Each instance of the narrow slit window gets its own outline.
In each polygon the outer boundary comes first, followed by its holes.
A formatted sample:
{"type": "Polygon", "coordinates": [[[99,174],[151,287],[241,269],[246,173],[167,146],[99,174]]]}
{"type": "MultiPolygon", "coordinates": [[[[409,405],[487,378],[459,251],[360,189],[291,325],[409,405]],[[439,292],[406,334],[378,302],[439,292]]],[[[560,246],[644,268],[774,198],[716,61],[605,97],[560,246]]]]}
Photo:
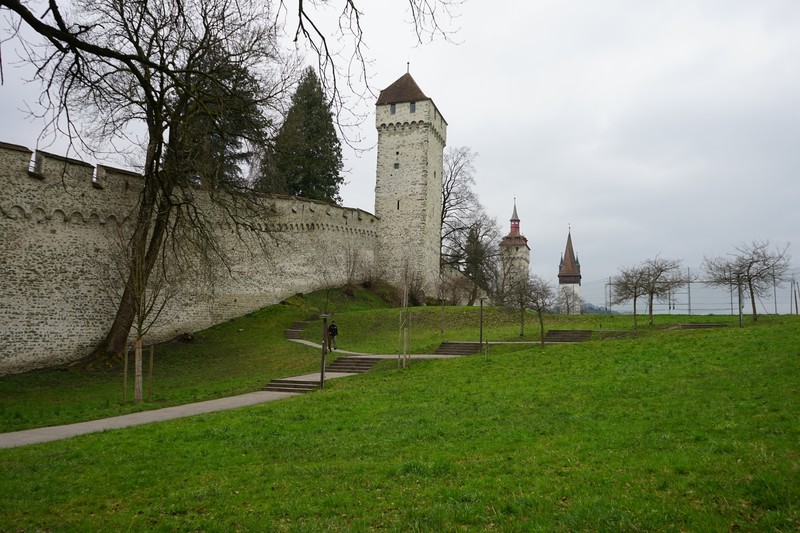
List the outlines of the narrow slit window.
{"type": "Polygon", "coordinates": [[[390,103],[390,114],[395,114],[396,112],[396,104],[392,103],[391,105],[390,103]]]}
{"type": "Polygon", "coordinates": [[[397,210],[401,209],[400,208],[400,200],[397,200],[397,210]]]}
{"type": "Polygon", "coordinates": [[[416,111],[416,102],[410,102],[410,111],[411,113],[415,113],[416,111]]]}

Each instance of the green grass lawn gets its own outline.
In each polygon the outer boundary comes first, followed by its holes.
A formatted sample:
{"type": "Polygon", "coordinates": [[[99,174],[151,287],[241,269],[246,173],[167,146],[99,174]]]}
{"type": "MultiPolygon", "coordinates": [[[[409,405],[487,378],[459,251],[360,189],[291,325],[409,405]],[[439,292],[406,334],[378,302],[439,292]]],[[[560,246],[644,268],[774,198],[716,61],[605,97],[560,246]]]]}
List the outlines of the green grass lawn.
{"type": "MultiPolygon", "coordinates": [[[[761,317],[757,324],[708,330],[645,329],[639,337],[560,346],[508,345],[493,347],[487,360],[481,356],[439,361],[415,361],[404,371],[388,360],[365,375],[330,381],[323,391],[252,407],[74,438],[66,441],[0,451],[0,531],[76,530],[191,531],[275,530],[280,531],[452,531],[493,529],[503,531],[787,531],[800,529],[800,324],[797,317],[761,317]]],[[[343,331],[341,344],[362,351],[385,345],[391,354],[398,346],[398,312],[359,300],[350,309],[343,299],[333,313],[343,331]]],[[[447,333],[475,335],[476,309],[446,309],[446,333],[440,332],[441,309],[412,310],[412,347],[423,352],[440,340],[463,340],[447,333]]],[[[209,348],[250,329],[242,324],[269,322],[258,313],[205,332],[206,338],[184,348],[195,380],[205,379],[204,364],[227,366],[208,359],[252,351],[253,338],[221,354],[209,348]],[[193,354],[198,344],[209,351],[193,354]]],[[[548,328],[629,328],[630,317],[549,317],[548,328]]],[[[486,310],[495,322],[487,331],[490,340],[519,340],[518,322],[502,322],[503,310],[486,310]]],[[[258,360],[257,380],[295,368],[269,360],[259,346],[260,359],[238,354],[236,366],[258,360]]],[[[3,377],[3,419],[11,412],[35,413],[20,401],[36,403],[36,394],[7,396],[3,377]]],[[[223,387],[194,383],[196,391],[250,388],[240,369],[231,369],[223,387]]],[[[656,326],[698,320],[735,322],[729,317],[656,317],[656,326]]],[[[318,353],[312,349],[274,358],[318,364],[318,353]]],[[[309,300],[269,312],[307,313],[309,300]]],[[[179,389],[190,389],[191,376],[174,379],[179,389]]],[[[535,340],[538,333],[532,319],[524,339],[535,340]]],[[[281,339],[264,334],[265,343],[279,345],[281,339]]],[[[53,377],[52,387],[64,394],[63,384],[53,377]]],[[[91,375],[74,392],[91,385],[91,375]]],[[[184,364],[169,368],[178,375],[184,364]]],[[[75,401],[64,398],[64,409],[75,401]]]]}
{"type": "MultiPolygon", "coordinates": [[[[261,390],[271,379],[319,371],[319,353],[316,349],[287,341],[283,331],[293,322],[325,310],[337,321],[340,331],[339,348],[366,353],[397,354],[403,352],[400,340],[400,309],[389,307],[376,293],[362,290],[350,296],[336,289],[290,298],[282,303],[221,324],[196,334],[192,343],[170,342],[156,345],[152,397],[148,396],[146,383],[144,404],[136,405],[131,400],[133,392],[132,361],[127,386],[127,401],[123,402],[123,370],[121,366],[107,371],[91,371],[68,367],[0,377],[0,432],[78,422],[261,390]]],[[[432,353],[442,341],[475,341],[479,340],[480,314],[477,308],[451,307],[420,307],[409,310],[409,348],[411,353],[432,353]]],[[[488,307],[484,309],[484,339],[492,342],[511,341],[536,342],[539,338],[538,322],[533,314],[527,315],[524,327],[525,336],[520,337],[520,319],[518,311],[488,307]]],[[[630,333],[633,324],[630,316],[555,316],[546,317],[546,329],[620,329],[630,333]]],[[[682,322],[722,321],[734,325],[734,317],[703,317],[659,316],[656,327],[664,327],[682,322]]],[[[323,322],[317,321],[305,328],[304,338],[320,343],[323,322]]],[[[147,370],[147,354],[145,350],[145,374],[147,370]]]]}

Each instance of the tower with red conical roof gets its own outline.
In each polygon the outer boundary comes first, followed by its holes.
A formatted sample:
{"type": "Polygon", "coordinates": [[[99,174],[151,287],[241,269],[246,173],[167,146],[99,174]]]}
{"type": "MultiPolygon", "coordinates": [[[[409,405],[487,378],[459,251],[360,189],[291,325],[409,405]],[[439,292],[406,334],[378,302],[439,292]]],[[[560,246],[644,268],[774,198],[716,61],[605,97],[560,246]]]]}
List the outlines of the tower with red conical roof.
{"type": "Polygon", "coordinates": [[[571,228],[569,228],[565,251],[561,258],[558,275],[559,283],[559,307],[562,313],[567,314],[581,314],[581,300],[580,296],[581,276],[580,263],[574,251],[571,235],[571,228]]]}
{"type": "Polygon", "coordinates": [[[376,127],[378,131],[378,141],[375,195],[375,213],[380,219],[380,228],[375,258],[390,282],[402,286],[412,280],[427,294],[435,293],[439,282],[443,153],[446,142],[447,123],[430,97],[425,95],[410,74],[406,73],[380,93],[376,106],[376,127]]]}
{"type": "Polygon", "coordinates": [[[510,220],[510,230],[508,234],[502,238],[500,245],[500,249],[503,271],[503,292],[507,292],[512,288],[513,284],[528,277],[530,265],[530,248],[528,244],[528,239],[520,232],[520,221],[517,211],[516,201],[514,201],[514,206],[512,216],[510,220]]]}

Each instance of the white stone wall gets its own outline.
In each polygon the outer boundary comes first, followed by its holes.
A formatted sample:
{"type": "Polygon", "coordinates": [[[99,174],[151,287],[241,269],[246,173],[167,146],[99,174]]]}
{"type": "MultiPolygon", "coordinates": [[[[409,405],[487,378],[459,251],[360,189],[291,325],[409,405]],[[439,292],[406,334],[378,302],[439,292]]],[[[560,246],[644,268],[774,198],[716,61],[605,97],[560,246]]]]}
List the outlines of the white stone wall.
{"type": "Polygon", "coordinates": [[[524,244],[516,244],[508,245],[501,243],[500,247],[500,251],[502,266],[502,288],[501,293],[506,294],[511,293],[516,285],[529,277],[530,271],[530,248],[524,244]]]}
{"type": "Polygon", "coordinates": [[[504,272],[509,275],[513,275],[519,279],[520,277],[525,278],[529,274],[530,266],[530,248],[522,243],[518,245],[501,245],[501,257],[504,267],[504,272]]]}
{"type": "Polygon", "coordinates": [[[424,291],[429,294],[435,294],[438,283],[440,250],[441,194],[444,147],[446,143],[446,123],[431,100],[415,102],[416,108],[413,113],[409,103],[395,104],[395,113],[391,113],[391,105],[376,106],[376,126],[379,133],[375,198],[375,212],[382,222],[379,237],[378,260],[385,269],[389,280],[402,285],[406,272],[406,264],[419,277],[424,291]]]}
{"type": "MultiPolygon", "coordinates": [[[[98,167],[98,171],[87,164],[39,152],[39,174],[28,173],[32,152],[25,148],[0,143],[0,332],[0,374],[47,366],[80,358],[101,342],[117,310],[109,289],[107,263],[121,235],[128,234],[142,182],[141,177],[128,172],[98,167]]],[[[161,319],[149,333],[154,341],[203,328],[277,302],[293,294],[345,283],[352,258],[358,257],[360,278],[376,265],[375,251],[379,222],[378,217],[360,210],[331,206],[314,201],[273,196],[265,201],[275,214],[270,221],[279,241],[262,250],[251,234],[240,241],[234,229],[223,223],[215,224],[232,272],[219,268],[212,278],[204,268],[185,273],[179,295],[172,299],[161,319]]]]}

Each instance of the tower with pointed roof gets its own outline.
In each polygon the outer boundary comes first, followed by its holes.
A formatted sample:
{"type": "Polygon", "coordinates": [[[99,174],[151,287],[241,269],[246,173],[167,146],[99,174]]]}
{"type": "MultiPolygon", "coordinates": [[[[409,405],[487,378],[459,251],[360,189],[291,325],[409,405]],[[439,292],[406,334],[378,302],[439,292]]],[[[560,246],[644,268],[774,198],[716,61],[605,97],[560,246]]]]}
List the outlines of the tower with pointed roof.
{"type": "Polygon", "coordinates": [[[569,314],[581,314],[581,300],[580,296],[581,276],[580,264],[574,250],[571,235],[571,228],[569,228],[565,251],[561,258],[558,275],[559,283],[559,307],[562,313],[569,314]]]}
{"type": "Polygon", "coordinates": [[[530,261],[530,249],[527,238],[520,233],[520,221],[517,211],[516,201],[514,201],[514,206],[512,216],[510,220],[510,230],[508,234],[501,239],[500,246],[500,251],[503,269],[503,284],[504,292],[508,291],[519,280],[526,279],[529,273],[530,261]]]}
{"type": "Polygon", "coordinates": [[[390,281],[400,285],[410,282],[429,294],[435,293],[439,278],[443,152],[446,142],[447,123],[432,100],[424,94],[410,74],[406,73],[380,93],[376,106],[376,126],[378,134],[377,166],[375,192],[375,213],[380,219],[380,229],[376,253],[376,258],[390,281]]]}

